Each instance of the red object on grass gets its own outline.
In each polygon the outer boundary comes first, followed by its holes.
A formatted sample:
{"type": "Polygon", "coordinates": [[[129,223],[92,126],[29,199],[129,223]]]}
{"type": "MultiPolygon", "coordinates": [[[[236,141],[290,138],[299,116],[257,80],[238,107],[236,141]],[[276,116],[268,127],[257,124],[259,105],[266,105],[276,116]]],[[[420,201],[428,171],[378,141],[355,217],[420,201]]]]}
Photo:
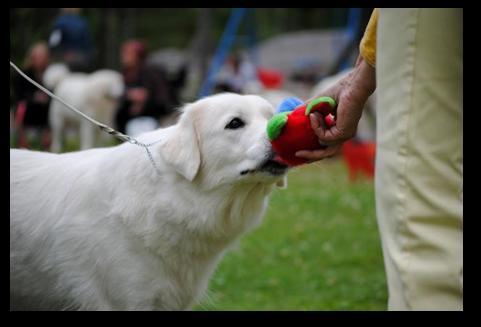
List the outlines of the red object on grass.
{"type": "Polygon", "coordinates": [[[283,74],[279,71],[271,69],[259,68],[258,69],[258,75],[259,79],[265,88],[269,89],[273,89],[280,88],[283,84],[283,74]]]}
{"type": "Polygon", "coordinates": [[[375,158],[375,142],[363,142],[355,140],[349,140],[344,143],[342,147],[342,154],[343,158],[347,165],[349,173],[349,180],[352,182],[357,179],[359,174],[362,174],[369,178],[374,178],[375,158]]]}

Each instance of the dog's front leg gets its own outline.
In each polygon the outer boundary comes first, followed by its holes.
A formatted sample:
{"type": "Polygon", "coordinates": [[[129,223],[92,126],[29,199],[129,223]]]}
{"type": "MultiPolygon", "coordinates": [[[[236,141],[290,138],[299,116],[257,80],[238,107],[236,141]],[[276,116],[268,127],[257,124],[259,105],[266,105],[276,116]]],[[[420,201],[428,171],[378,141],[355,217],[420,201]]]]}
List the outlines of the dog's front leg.
{"type": "Polygon", "coordinates": [[[89,149],[94,147],[95,131],[95,126],[89,122],[87,121],[82,121],[81,124],[80,137],[81,135],[81,150],[84,150],[89,149]]]}
{"type": "Polygon", "coordinates": [[[60,153],[62,149],[62,145],[63,131],[64,125],[60,117],[51,117],[50,122],[52,133],[52,141],[50,147],[50,151],[54,153],[60,153]]]}

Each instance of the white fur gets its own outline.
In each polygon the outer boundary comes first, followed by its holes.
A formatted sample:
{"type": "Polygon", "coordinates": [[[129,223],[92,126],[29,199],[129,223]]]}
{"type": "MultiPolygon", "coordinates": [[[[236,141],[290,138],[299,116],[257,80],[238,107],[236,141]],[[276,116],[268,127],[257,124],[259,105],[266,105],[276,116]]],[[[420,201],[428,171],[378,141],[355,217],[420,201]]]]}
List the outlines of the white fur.
{"type": "Polygon", "coordinates": [[[54,154],[22,150],[11,150],[10,163],[10,241],[10,298],[13,309],[170,310],[188,309],[202,297],[211,275],[226,249],[244,233],[258,224],[266,208],[268,197],[276,182],[285,179],[285,175],[272,175],[262,171],[241,175],[241,171],[258,167],[272,153],[265,131],[267,121],[273,114],[273,107],[260,97],[223,94],[201,100],[187,106],[176,125],[141,135],[138,140],[150,142],[162,139],[150,149],[161,174],[157,175],[143,149],[127,143],[118,146],[63,154],[54,154]],[[233,130],[225,129],[225,125],[234,117],[241,117],[246,123],[245,127],[233,130]]]}
{"type": "MultiPolygon", "coordinates": [[[[47,69],[44,78],[44,84],[48,87],[54,90],[54,94],[58,96],[82,112],[100,122],[111,126],[113,125],[114,111],[118,104],[118,99],[122,96],[124,89],[123,78],[119,73],[111,70],[100,70],[91,74],[79,73],[69,73],[64,66],[57,64],[53,64],[47,69]]],[[[63,138],[63,133],[67,124],[72,124],[80,129],[80,146],[82,150],[92,148],[95,144],[96,135],[101,135],[105,138],[105,134],[101,134],[98,128],[85,119],[70,110],[57,100],[52,99],[49,111],[49,122],[52,129],[52,138],[51,151],[57,153],[61,151],[63,138]]]]}
{"type": "Polygon", "coordinates": [[[48,89],[53,90],[57,87],[64,78],[70,74],[68,67],[64,64],[58,63],[56,63],[49,66],[44,73],[43,78],[43,83],[48,89]]]}

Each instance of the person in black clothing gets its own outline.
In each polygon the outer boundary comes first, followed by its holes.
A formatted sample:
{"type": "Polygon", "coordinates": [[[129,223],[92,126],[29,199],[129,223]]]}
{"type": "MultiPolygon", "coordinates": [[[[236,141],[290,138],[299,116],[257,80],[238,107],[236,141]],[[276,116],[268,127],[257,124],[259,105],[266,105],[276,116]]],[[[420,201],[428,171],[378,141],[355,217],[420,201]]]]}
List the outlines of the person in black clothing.
{"type": "Polygon", "coordinates": [[[49,40],[49,45],[53,56],[57,61],[61,61],[68,65],[70,71],[83,72],[89,72],[91,67],[91,62],[93,51],[93,46],[91,34],[87,20],[80,16],[81,8],[62,8],[60,14],[55,21],[53,25],[49,40]]]}
{"type": "MultiPolygon", "coordinates": [[[[25,148],[29,147],[25,133],[25,128],[34,128],[42,132],[42,145],[44,149],[48,148],[50,140],[50,134],[48,126],[48,112],[50,101],[49,96],[26,80],[21,75],[16,75],[14,80],[16,109],[15,110],[15,123],[18,133],[18,145],[25,148]]],[[[42,85],[42,76],[49,63],[49,51],[46,42],[40,42],[32,46],[27,56],[23,69],[26,74],[34,80],[42,85]]]]}
{"type": "Polygon", "coordinates": [[[165,73],[160,67],[150,67],[146,65],[145,61],[147,53],[146,47],[144,43],[136,40],[131,40],[124,43],[121,50],[122,73],[123,73],[126,90],[116,114],[116,127],[120,132],[125,133],[127,123],[132,119],[139,117],[151,117],[158,121],[162,118],[172,113],[172,108],[169,89],[165,73]]]}

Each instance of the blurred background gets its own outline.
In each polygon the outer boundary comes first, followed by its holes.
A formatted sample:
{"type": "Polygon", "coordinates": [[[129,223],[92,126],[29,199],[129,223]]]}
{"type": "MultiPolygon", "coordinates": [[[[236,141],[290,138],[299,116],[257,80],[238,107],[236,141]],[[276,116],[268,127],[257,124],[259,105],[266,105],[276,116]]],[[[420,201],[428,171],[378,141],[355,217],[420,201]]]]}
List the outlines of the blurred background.
{"type": "MultiPolygon", "coordinates": [[[[10,59],[31,77],[94,118],[132,136],[175,123],[182,104],[224,91],[263,96],[276,107],[287,96],[295,96],[303,100],[321,94],[324,89],[349,72],[358,56],[358,46],[373,8],[54,8],[10,8],[10,59]]],[[[264,223],[241,241],[223,260],[210,285],[208,296],[197,310],[386,310],[387,295],[382,257],[375,216],[373,183],[375,147],[375,93],[366,105],[356,137],[345,144],[337,157],[296,169],[289,174],[288,189],[275,192],[264,223]]],[[[59,152],[119,144],[116,140],[83,127],[78,117],[66,115],[67,110],[24,80],[11,68],[10,73],[10,147],[59,152]]]]}

